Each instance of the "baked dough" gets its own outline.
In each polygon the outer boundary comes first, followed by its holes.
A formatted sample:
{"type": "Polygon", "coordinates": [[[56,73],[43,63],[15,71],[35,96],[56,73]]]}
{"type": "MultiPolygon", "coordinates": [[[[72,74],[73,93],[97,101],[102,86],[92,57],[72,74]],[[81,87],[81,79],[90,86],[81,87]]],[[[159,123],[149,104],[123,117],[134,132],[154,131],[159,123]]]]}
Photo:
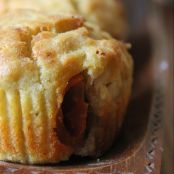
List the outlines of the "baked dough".
{"type": "Polygon", "coordinates": [[[86,20],[91,22],[94,23],[114,36],[114,37],[123,39],[125,37],[126,33],[126,29],[127,29],[125,16],[124,11],[122,4],[120,0],[7,0],[0,0],[0,14],[1,14],[6,11],[12,10],[18,8],[24,8],[37,10],[45,12],[49,14],[67,13],[68,14],[70,13],[74,15],[75,14],[80,14],[84,16],[86,20]]]}
{"type": "Polygon", "coordinates": [[[127,50],[128,45],[113,39],[108,35],[85,25],[81,17],[65,15],[51,16],[31,10],[17,10],[0,17],[0,160],[34,164],[53,163],[68,159],[73,154],[77,154],[83,156],[95,156],[103,154],[112,144],[121,126],[131,91],[133,62],[127,50]]]}

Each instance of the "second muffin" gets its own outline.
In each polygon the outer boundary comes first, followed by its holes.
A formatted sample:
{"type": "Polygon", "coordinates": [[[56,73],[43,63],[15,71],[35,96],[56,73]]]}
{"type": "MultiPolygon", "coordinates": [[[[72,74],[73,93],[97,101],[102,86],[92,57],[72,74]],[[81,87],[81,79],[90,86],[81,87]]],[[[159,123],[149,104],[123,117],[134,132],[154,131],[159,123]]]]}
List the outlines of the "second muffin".
{"type": "Polygon", "coordinates": [[[53,15],[57,15],[59,13],[71,14],[74,15],[79,14],[85,17],[86,20],[95,24],[112,35],[117,38],[122,39],[125,37],[127,29],[125,14],[122,2],[119,0],[7,0],[0,0],[0,14],[16,9],[32,9],[44,12],[45,13],[53,15]]]}

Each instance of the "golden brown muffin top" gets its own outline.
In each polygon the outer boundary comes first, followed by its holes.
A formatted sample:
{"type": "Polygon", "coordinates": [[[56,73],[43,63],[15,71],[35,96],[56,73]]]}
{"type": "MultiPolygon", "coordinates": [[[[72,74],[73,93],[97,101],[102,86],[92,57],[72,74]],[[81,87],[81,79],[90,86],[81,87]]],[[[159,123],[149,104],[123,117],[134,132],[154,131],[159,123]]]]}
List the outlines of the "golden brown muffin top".
{"type": "MultiPolygon", "coordinates": [[[[110,63],[114,68],[115,73],[121,71],[129,73],[132,66],[130,56],[127,51],[127,46],[122,43],[112,39],[101,39],[95,37],[95,31],[93,31],[84,25],[82,18],[74,16],[48,16],[38,12],[30,10],[18,10],[5,15],[0,18],[0,88],[11,89],[23,89],[31,87],[31,90],[36,89],[36,90],[41,88],[46,89],[52,87],[56,88],[57,92],[63,93],[68,82],[73,76],[82,72],[86,72],[90,78],[91,82],[101,75],[110,63]]],[[[99,33],[96,35],[101,35],[101,38],[104,36],[99,33]]]]}
{"type": "Polygon", "coordinates": [[[0,0],[0,15],[4,12],[9,11],[20,8],[25,9],[30,9],[42,11],[47,13],[53,15],[60,13],[71,14],[80,14],[84,16],[87,20],[94,23],[98,25],[104,30],[105,30],[111,34],[116,37],[123,38],[126,32],[126,22],[123,7],[120,0],[7,0],[0,0]]]}

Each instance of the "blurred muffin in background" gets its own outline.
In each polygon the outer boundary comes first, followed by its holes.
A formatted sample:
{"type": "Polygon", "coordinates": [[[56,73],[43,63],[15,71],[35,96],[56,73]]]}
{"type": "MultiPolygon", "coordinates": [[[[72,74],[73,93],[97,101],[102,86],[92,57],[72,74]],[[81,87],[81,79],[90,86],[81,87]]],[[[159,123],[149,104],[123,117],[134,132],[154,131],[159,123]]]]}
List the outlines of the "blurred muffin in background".
{"type": "Polygon", "coordinates": [[[19,8],[24,8],[37,10],[45,12],[52,15],[63,13],[72,14],[80,14],[84,16],[87,21],[94,23],[100,27],[104,30],[108,32],[113,36],[119,39],[124,39],[126,34],[127,28],[126,22],[123,5],[120,1],[121,0],[62,0],[29,0],[7,0],[9,1],[4,0],[0,0],[0,14],[1,14],[8,11],[19,8]]]}

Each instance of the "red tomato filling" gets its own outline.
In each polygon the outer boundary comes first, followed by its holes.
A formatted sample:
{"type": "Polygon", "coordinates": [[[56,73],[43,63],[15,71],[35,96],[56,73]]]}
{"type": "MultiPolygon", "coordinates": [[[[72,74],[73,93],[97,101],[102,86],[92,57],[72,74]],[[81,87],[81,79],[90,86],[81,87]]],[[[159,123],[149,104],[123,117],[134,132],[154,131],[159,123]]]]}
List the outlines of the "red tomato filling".
{"type": "Polygon", "coordinates": [[[61,113],[59,115],[58,136],[62,143],[76,147],[77,147],[83,144],[84,135],[86,128],[87,120],[87,116],[88,106],[84,99],[85,91],[85,83],[84,79],[82,75],[77,75],[70,80],[67,87],[62,105],[61,113]]]}

